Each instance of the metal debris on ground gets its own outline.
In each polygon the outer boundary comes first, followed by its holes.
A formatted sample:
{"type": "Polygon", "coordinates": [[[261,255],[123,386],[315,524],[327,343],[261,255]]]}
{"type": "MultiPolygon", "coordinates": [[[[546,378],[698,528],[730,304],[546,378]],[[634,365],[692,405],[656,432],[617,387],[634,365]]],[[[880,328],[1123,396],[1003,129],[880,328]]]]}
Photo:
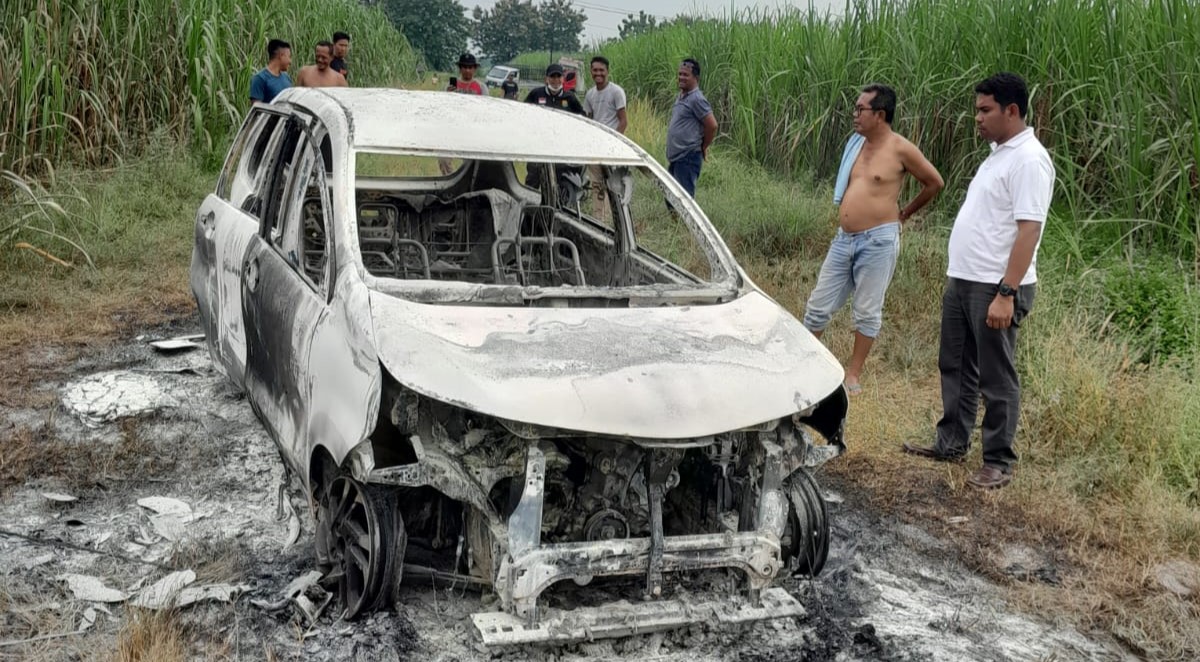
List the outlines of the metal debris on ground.
{"type": "Polygon", "coordinates": [[[159,352],[167,353],[171,353],[206,347],[202,342],[204,338],[204,334],[193,334],[160,340],[152,341],[148,344],[159,352]]]}
{"type": "Polygon", "coordinates": [[[49,492],[42,492],[41,496],[50,501],[61,503],[69,503],[77,501],[77,497],[70,495],[61,493],[49,492]]]}
{"type": "Polygon", "coordinates": [[[175,607],[184,607],[198,602],[209,601],[229,602],[239,594],[249,591],[251,586],[243,584],[234,585],[228,584],[212,584],[208,585],[189,587],[182,590],[175,602],[175,607]]]}
{"type": "Polygon", "coordinates": [[[301,595],[311,586],[315,585],[322,577],[322,573],[314,570],[308,572],[293,580],[285,587],[282,597],[276,601],[256,600],[251,600],[251,604],[269,612],[274,612],[284,609],[291,600],[301,595]]]}
{"type": "Polygon", "coordinates": [[[150,586],[142,590],[132,603],[135,606],[153,609],[161,609],[172,606],[180,593],[184,588],[195,581],[196,577],[192,570],[184,570],[171,573],[161,579],[150,586]]]}
{"type": "Polygon", "coordinates": [[[77,574],[65,574],[59,576],[58,579],[67,582],[69,588],[76,599],[91,602],[124,602],[129,596],[125,592],[105,586],[103,580],[97,577],[77,574]]]}
{"type": "Polygon", "coordinates": [[[186,503],[177,499],[167,497],[155,496],[138,499],[137,504],[142,507],[148,509],[158,514],[165,515],[190,516],[193,512],[191,507],[186,503]]]}

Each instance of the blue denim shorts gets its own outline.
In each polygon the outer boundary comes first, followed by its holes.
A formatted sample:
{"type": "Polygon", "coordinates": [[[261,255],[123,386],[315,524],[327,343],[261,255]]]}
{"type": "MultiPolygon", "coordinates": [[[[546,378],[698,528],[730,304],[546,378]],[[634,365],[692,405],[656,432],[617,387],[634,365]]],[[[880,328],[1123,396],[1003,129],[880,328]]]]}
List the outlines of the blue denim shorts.
{"type": "Polygon", "coordinates": [[[862,232],[848,233],[840,229],[833,240],[820,272],[817,283],[808,300],[803,322],[810,331],[819,332],[825,329],[833,315],[853,294],[853,312],[855,329],[864,336],[875,338],[880,332],[885,295],[895,269],[900,247],[900,221],[883,224],[862,232]]]}

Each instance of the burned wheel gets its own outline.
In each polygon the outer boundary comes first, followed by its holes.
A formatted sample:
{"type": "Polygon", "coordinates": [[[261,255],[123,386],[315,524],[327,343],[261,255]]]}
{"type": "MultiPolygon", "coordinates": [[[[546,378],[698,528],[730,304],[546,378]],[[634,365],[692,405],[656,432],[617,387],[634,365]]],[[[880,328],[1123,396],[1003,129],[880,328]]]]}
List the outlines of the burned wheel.
{"type": "Polygon", "coordinates": [[[323,493],[318,534],[318,551],[326,553],[332,569],[326,579],[337,582],[338,596],[344,608],[343,618],[350,619],[384,604],[391,598],[403,560],[405,536],[402,521],[399,516],[394,490],[363,484],[348,476],[338,476],[323,493]]]}
{"type": "Polygon", "coordinates": [[[814,577],[820,573],[828,557],[829,541],[829,523],[825,501],[814,478],[807,470],[802,468],[793,473],[785,482],[785,489],[790,503],[789,522],[784,538],[784,550],[795,575],[814,577]]]}

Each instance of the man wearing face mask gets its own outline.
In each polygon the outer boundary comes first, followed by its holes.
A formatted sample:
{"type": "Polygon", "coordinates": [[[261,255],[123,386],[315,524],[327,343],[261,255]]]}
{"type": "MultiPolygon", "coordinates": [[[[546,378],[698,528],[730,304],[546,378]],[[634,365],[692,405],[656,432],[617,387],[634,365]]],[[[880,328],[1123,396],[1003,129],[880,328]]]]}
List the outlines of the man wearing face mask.
{"type": "MultiPolygon", "coordinates": [[[[526,97],[525,102],[581,115],[585,114],[582,105],[574,93],[566,91],[563,86],[564,68],[558,64],[552,64],[547,67],[545,79],[546,85],[530,91],[526,97]]],[[[545,169],[544,164],[534,163],[528,163],[525,185],[535,188],[540,188],[542,181],[542,175],[545,169]]]]}
{"type": "Polygon", "coordinates": [[[583,116],[584,112],[582,105],[574,93],[565,91],[563,87],[564,68],[558,64],[551,64],[546,68],[545,86],[531,90],[525,98],[525,102],[562,110],[583,116]]]}

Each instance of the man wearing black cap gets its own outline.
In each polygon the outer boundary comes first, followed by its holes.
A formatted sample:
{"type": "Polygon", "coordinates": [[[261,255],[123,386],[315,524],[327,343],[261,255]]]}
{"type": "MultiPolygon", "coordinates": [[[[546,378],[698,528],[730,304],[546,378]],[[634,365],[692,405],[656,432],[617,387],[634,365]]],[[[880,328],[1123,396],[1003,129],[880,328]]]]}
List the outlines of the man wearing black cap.
{"type": "Polygon", "coordinates": [[[575,114],[584,115],[584,110],[582,105],[574,93],[565,91],[563,85],[564,68],[558,64],[551,64],[546,68],[545,86],[531,90],[525,99],[525,103],[532,103],[547,107],[565,110],[575,114]]]}
{"type": "Polygon", "coordinates": [[[457,63],[459,69],[460,77],[456,80],[452,78],[450,83],[446,91],[486,96],[488,94],[484,85],[473,78],[478,68],[478,63],[474,55],[470,53],[463,53],[457,63]]]}
{"type": "MultiPolygon", "coordinates": [[[[546,68],[545,86],[531,90],[525,98],[525,102],[539,105],[544,107],[557,109],[580,115],[585,114],[582,104],[573,93],[565,90],[563,86],[564,68],[558,64],[551,64],[546,68]]],[[[529,163],[525,184],[534,188],[540,188],[545,165],[537,163],[529,163]]],[[[569,166],[559,166],[564,169],[569,166]]]]}

